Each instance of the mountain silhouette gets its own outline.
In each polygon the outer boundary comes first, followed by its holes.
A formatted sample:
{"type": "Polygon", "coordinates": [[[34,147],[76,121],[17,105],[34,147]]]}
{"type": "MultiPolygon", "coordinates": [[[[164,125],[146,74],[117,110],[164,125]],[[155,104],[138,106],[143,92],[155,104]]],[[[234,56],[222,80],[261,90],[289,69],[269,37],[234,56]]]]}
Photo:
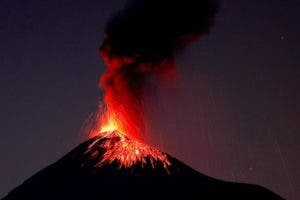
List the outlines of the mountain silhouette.
{"type": "Polygon", "coordinates": [[[49,200],[60,199],[64,200],[123,199],[200,199],[237,199],[241,200],[246,199],[283,199],[274,193],[260,186],[248,184],[228,182],[209,177],[195,170],[171,156],[167,154],[161,153],[167,157],[169,164],[167,167],[159,160],[153,160],[150,156],[146,156],[143,161],[138,161],[129,167],[122,166],[118,160],[113,160],[109,162],[104,162],[99,165],[99,161],[107,153],[107,149],[103,148],[103,143],[120,141],[120,136],[116,134],[109,137],[96,137],[88,140],[80,145],[56,162],[38,172],[22,184],[11,191],[3,200],[49,200]]]}

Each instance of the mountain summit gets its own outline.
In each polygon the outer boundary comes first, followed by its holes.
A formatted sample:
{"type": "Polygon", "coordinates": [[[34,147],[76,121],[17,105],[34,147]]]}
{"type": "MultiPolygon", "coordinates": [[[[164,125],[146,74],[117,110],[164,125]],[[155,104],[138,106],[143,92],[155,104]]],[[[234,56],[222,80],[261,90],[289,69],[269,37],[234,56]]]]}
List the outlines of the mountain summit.
{"type": "Polygon", "coordinates": [[[260,186],[247,184],[228,182],[215,179],[202,174],[193,169],[171,156],[137,141],[132,140],[116,132],[111,132],[92,138],[81,144],[69,153],[53,164],[40,171],[10,192],[3,200],[58,200],[62,199],[66,200],[119,199],[202,199],[275,199],[283,199],[270,191],[260,186]]]}

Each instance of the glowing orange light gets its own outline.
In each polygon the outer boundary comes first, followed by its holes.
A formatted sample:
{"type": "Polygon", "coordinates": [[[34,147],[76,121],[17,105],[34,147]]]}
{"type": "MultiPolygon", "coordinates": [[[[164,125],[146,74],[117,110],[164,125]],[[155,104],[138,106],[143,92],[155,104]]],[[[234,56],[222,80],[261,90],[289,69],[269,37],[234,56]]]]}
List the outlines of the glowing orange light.
{"type": "Polygon", "coordinates": [[[107,132],[117,131],[123,134],[125,134],[125,131],[123,127],[122,126],[121,122],[119,121],[118,120],[114,114],[114,113],[107,112],[106,115],[107,115],[104,120],[103,118],[103,123],[100,127],[100,133],[107,132]]]}

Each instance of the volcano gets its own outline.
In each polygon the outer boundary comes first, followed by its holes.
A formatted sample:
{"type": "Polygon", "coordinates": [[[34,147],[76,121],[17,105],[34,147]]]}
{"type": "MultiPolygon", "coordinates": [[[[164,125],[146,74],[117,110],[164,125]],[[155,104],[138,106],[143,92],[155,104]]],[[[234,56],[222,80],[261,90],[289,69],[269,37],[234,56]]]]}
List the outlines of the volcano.
{"type": "Polygon", "coordinates": [[[43,169],[10,192],[3,200],[27,200],[70,199],[74,200],[104,199],[176,199],[180,198],[187,199],[283,199],[272,192],[260,186],[247,184],[228,182],[215,179],[202,174],[171,156],[156,149],[122,135],[116,132],[111,132],[92,138],[81,144],[69,153],[53,164],[43,169]]]}

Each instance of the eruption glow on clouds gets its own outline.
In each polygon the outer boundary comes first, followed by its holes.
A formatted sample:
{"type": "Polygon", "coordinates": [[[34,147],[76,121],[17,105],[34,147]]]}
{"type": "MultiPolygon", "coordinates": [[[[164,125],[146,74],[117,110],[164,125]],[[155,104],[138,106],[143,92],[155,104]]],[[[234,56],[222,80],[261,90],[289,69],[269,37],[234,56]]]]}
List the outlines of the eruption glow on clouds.
{"type": "Polygon", "coordinates": [[[104,144],[107,151],[103,159],[103,162],[118,160],[122,166],[129,167],[142,160],[147,156],[156,160],[160,160],[166,167],[168,164],[166,157],[144,144],[145,123],[146,124],[144,109],[144,93],[145,79],[149,76],[153,75],[162,80],[169,80],[176,76],[176,67],[173,59],[176,52],[184,47],[189,43],[208,33],[214,21],[215,15],[218,9],[218,4],[217,0],[175,0],[171,1],[155,0],[131,0],[122,10],[116,13],[106,26],[104,41],[100,49],[100,54],[108,70],[100,77],[100,86],[104,91],[104,108],[99,110],[96,116],[95,128],[90,132],[90,137],[109,137],[107,133],[116,134],[121,138],[116,144],[104,144]],[[128,142],[128,138],[135,141],[128,142]]]}

